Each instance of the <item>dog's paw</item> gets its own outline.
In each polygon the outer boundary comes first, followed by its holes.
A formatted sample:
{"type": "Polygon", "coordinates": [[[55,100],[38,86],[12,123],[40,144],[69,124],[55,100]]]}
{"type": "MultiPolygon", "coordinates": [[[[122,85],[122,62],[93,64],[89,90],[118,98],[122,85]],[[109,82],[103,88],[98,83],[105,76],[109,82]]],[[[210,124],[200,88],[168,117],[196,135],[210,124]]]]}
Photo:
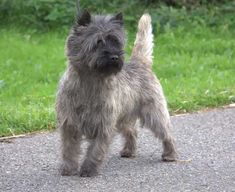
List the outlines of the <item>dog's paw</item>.
{"type": "Polygon", "coordinates": [[[85,160],[82,165],[80,171],[80,176],[83,177],[92,177],[97,175],[98,173],[97,166],[96,164],[91,162],[92,161],[86,160],[85,160]]]}
{"type": "Polygon", "coordinates": [[[97,169],[96,169],[92,167],[86,166],[82,166],[80,172],[80,176],[83,177],[92,177],[98,175],[98,173],[97,169]]]}
{"type": "Polygon", "coordinates": [[[60,168],[60,172],[62,176],[68,176],[77,175],[78,173],[78,167],[77,163],[71,162],[63,162],[60,168]]]}
{"type": "Polygon", "coordinates": [[[175,152],[168,154],[162,154],[162,161],[169,162],[177,161],[178,158],[176,157],[178,156],[177,153],[173,153],[175,152]]]}
{"type": "Polygon", "coordinates": [[[123,149],[120,153],[121,157],[126,158],[134,158],[135,157],[135,153],[129,150],[123,149]]]}

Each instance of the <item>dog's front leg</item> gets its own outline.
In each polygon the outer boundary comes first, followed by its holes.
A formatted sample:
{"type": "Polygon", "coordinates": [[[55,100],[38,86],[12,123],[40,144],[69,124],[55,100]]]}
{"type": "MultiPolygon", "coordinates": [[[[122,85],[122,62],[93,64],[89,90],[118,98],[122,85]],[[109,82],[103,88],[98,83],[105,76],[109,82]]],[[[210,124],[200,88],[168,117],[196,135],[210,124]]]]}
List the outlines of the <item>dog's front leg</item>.
{"type": "Polygon", "coordinates": [[[81,177],[90,177],[94,176],[98,174],[98,170],[103,161],[108,149],[110,141],[110,136],[106,136],[102,135],[103,136],[98,136],[92,141],[91,142],[89,147],[88,148],[87,154],[85,159],[81,167],[80,174],[81,177]]]}
{"type": "Polygon", "coordinates": [[[67,122],[67,120],[62,124],[60,132],[61,130],[62,151],[62,155],[61,174],[65,176],[67,176],[74,175],[78,173],[78,161],[80,150],[81,133],[79,131],[76,126],[72,124],[67,122]]]}

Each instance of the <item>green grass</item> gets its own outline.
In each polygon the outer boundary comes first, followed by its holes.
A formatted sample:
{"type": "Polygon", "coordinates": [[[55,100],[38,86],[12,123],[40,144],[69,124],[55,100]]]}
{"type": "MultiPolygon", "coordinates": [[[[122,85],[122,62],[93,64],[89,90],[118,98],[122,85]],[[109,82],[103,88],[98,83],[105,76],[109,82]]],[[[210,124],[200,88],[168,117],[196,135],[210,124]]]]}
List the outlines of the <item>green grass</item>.
{"type": "MultiPolygon", "coordinates": [[[[165,32],[159,34],[155,37],[154,62],[153,68],[161,82],[168,101],[171,112],[180,112],[193,111],[208,107],[216,107],[235,102],[235,32],[224,25],[213,30],[205,26],[199,26],[192,28],[183,26],[173,29],[165,28],[165,32]]],[[[15,28],[1,27],[0,32],[0,130],[0,136],[3,136],[47,129],[51,129],[55,127],[55,122],[54,105],[56,89],[58,81],[65,68],[66,60],[64,54],[64,46],[66,34],[57,32],[52,32],[41,34],[24,29],[24,31],[15,28]]],[[[135,33],[129,33],[128,39],[127,52],[130,53],[134,38],[135,33]]]]}
{"type": "Polygon", "coordinates": [[[56,33],[49,33],[40,35],[36,34],[29,34],[32,32],[26,30],[26,33],[20,33],[16,30],[6,29],[1,29],[0,46],[0,78],[0,135],[19,134],[19,133],[53,128],[55,124],[54,119],[54,104],[57,82],[61,73],[65,68],[64,45],[65,37],[56,33]]]}
{"type": "Polygon", "coordinates": [[[212,32],[209,28],[197,27],[189,31],[178,28],[175,32],[169,31],[164,34],[159,35],[156,41],[158,46],[155,50],[155,62],[154,69],[160,79],[165,91],[171,111],[183,111],[183,112],[201,109],[207,107],[216,107],[230,103],[235,102],[235,41],[234,37],[235,33],[222,28],[212,32]]]}

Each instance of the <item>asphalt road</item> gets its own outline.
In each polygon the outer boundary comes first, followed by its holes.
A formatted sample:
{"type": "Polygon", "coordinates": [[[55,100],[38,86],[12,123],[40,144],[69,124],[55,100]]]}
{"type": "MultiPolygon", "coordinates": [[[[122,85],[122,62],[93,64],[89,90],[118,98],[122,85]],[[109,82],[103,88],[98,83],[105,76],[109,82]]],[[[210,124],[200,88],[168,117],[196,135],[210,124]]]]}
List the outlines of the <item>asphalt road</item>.
{"type": "Polygon", "coordinates": [[[40,134],[24,138],[12,139],[12,143],[0,142],[0,192],[61,192],[106,191],[110,192],[123,191],[137,191],[141,192],[146,191],[165,191],[170,192],[203,191],[220,192],[224,191],[228,192],[235,191],[235,108],[220,110],[172,117],[174,127],[173,131],[177,141],[177,144],[181,159],[192,159],[188,162],[183,162],[167,163],[161,162],[161,152],[162,150],[160,142],[155,139],[151,133],[146,130],[140,130],[138,141],[138,150],[137,157],[133,159],[124,159],[119,157],[119,151],[121,148],[121,140],[119,136],[115,137],[110,149],[107,159],[102,168],[99,175],[94,178],[80,178],[79,176],[65,177],[61,177],[58,171],[59,159],[59,140],[58,133],[40,134]]]}

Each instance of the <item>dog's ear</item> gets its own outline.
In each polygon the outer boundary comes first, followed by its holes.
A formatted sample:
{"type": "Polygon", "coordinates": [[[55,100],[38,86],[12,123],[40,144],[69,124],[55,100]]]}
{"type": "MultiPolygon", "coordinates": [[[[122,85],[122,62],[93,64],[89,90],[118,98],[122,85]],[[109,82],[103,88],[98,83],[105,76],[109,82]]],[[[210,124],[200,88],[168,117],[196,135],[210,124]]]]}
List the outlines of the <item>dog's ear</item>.
{"type": "Polygon", "coordinates": [[[123,14],[121,12],[117,14],[111,18],[111,20],[117,22],[121,25],[123,25],[124,21],[123,20],[123,14]]]}
{"type": "Polygon", "coordinates": [[[80,14],[78,15],[77,20],[77,24],[81,26],[87,26],[91,21],[91,17],[90,13],[86,10],[85,10],[80,14]]]}

